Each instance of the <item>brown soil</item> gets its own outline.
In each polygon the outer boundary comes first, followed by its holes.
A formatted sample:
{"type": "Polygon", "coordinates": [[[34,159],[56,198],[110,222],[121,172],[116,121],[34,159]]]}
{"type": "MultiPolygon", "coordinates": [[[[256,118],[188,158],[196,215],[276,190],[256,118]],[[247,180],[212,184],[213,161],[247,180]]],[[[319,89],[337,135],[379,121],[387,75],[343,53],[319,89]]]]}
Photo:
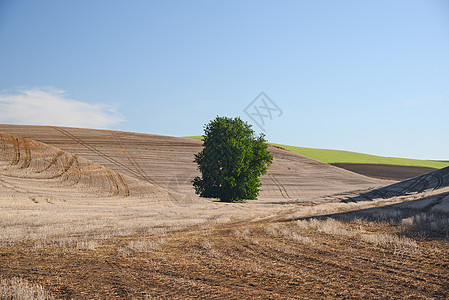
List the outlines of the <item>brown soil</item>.
{"type": "MultiPolygon", "coordinates": [[[[15,247],[0,247],[0,267],[4,277],[20,276],[33,282],[41,284],[56,297],[71,299],[142,299],[146,296],[180,299],[196,298],[231,299],[320,299],[327,298],[362,299],[443,299],[449,296],[449,258],[447,254],[448,242],[423,241],[419,243],[420,249],[417,254],[395,253],[395,249],[384,249],[354,239],[317,232],[300,231],[314,243],[299,243],[292,239],[269,235],[266,231],[273,221],[252,222],[247,220],[214,227],[188,229],[165,236],[166,242],[159,248],[144,253],[132,251],[124,257],[118,249],[133,240],[158,238],[139,235],[112,239],[96,250],[64,253],[64,249],[53,248],[37,251],[25,243],[15,247]],[[238,235],[246,229],[247,235],[238,235]]],[[[364,230],[375,232],[391,232],[396,229],[372,224],[364,225],[364,230]]],[[[296,230],[293,224],[280,225],[287,230],[296,230]]]]}
{"type": "MultiPolygon", "coordinates": [[[[51,145],[78,156],[83,157],[93,162],[109,169],[159,186],[183,197],[196,198],[191,182],[195,176],[199,175],[196,165],[193,161],[194,155],[202,149],[202,141],[165,136],[103,130],[39,126],[0,125],[0,131],[22,137],[28,138],[51,145]]],[[[386,185],[383,181],[367,177],[306,158],[289,151],[270,146],[269,149],[275,158],[266,175],[262,177],[262,187],[259,200],[291,201],[307,201],[327,195],[361,189],[366,189],[386,185]]]]}
{"type": "Polygon", "coordinates": [[[131,188],[133,195],[144,195],[148,197],[156,192],[167,197],[167,192],[156,185],[127,176],[111,170],[84,158],[40,142],[21,137],[0,132],[0,169],[1,167],[0,179],[7,180],[15,179],[14,185],[24,181],[39,180],[39,185],[52,185],[57,184],[64,187],[73,187],[79,190],[84,190],[95,189],[95,193],[105,196],[118,196],[129,197],[131,188]]]}
{"type": "Polygon", "coordinates": [[[367,164],[345,163],[333,163],[332,165],[363,175],[375,178],[382,179],[395,180],[399,181],[419,176],[437,170],[434,168],[427,167],[407,166],[388,165],[380,164],[367,164]]]}
{"type": "Polygon", "coordinates": [[[201,142],[178,138],[109,131],[67,128],[0,125],[0,130],[13,134],[0,134],[0,280],[19,276],[30,283],[40,284],[57,299],[148,299],[157,298],[192,299],[200,298],[227,299],[443,299],[449,297],[449,222],[449,168],[417,178],[387,186],[387,182],[370,178],[308,159],[285,150],[270,147],[275,161],[264,179],[260,200],[243,203],[220,203],[193,195],[190,179],[197,174],[192,155],[201,149],[201,142]],[[321,220],[325,214],[330,221],[321,220]],[[22,137],[36,138],[39,142],[22,137]]]}

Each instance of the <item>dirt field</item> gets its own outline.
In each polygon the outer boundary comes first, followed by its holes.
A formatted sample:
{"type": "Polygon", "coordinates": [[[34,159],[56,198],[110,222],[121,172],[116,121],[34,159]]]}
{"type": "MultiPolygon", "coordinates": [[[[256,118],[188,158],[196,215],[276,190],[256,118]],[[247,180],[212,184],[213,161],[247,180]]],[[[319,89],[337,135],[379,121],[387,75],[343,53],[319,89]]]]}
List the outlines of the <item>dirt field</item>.
{"type": "Polygon", "coordinates": [[[0,298],[10,295],[18,283],[12,278],[19,277],[29,291],[43,290],[54,298],[71,299],[117,299],[198,298],[235,299],[239,298],[304,299],[342,298],[444,299],[449,298],[449,168],[443,169],[428,175],[398,183],[377,180],[313,161],[281,149],[270,148],[275,158],[273,166],[263,180],[265,185],[259,200],[246,203],[222,203],[196,197],[193,193],[189,181],[196,173],[192,155],[200,150],[201,144],[187,139],[97,130],[0,125],[0,131],[11,133],[0,134],[0,298]],[[34,137],[45,144],[26,139],[20,136],[34,137]]]}
{"type": "Polygon", "coordinates": [[[68,249],[64,247],[50,246],[38,249],[32,244],[19,244],[12,247],[2,247],[0,252],[3,277],[20,276],[32,282],[38,282],[56,297],[77,299],[90,298],[143,298],[147,296],[177,298],[302,298],[353,298],[440,299],[447,298],[449,258],[447,254],[448,242],[420,241],[415,248],[384,247],[369,243],[358,237],[364,233],[385,232],[389,235],[397,232],[397,227],[390,228],[373,223],[352,223],[330,224],[330,231],[320,230],[320,226],[326,229],[326,221],[319,222],[317,228],[306,229],[294,222],[288,224],[275,222],[243,220],[219,226],[198,226],[173,233],[157,234],[137,234],[109,239],[96,249],[68,249]],[[355,229],[355,236],[339,235],[339,227],[355,229]]]}
{"type": "MultiPolygon", "coordinates": [[[[56,147],[92,161],[109,169],[162,187],[191,200],[196,198],[191,182],[193,178],[199,174],[193,161],[193,155],[201,150],[202,141],[173,137],[113,131],[39,126],[28,126],[0,125],[0,131],[36,140],[56,147]]],[[[262,179],[262,188],[259,199],[264,200],[270,200],[309,201],[314,198],[336,193],[341,193],[357,189],[364,189],[376,187],[385,184],[385,182],[363,176],[303,157],[288,151],[269,146],[274,157],[274,161],[267,174],[262,179]]]]}
{"type": "Polygon", "coordinates": [[[334,163],[332,165],[363,175],[371,177],[380,179],[395,180],[399,181],[404,180],[422,175],[436,170],[437,169],[425,167],[405,166],[390,165],[378,164],[366,164],[344,163],[334,163]]]}

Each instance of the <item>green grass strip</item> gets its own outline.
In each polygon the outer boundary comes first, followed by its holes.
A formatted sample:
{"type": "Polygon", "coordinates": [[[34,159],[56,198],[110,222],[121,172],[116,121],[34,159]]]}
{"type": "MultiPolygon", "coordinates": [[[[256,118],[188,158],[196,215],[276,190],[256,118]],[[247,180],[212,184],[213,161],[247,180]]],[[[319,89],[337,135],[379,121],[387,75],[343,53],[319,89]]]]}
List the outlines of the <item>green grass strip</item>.
{"type": "Polygon", "coordinates": [[[440,169],[449,166],[449,162],[401,158],[391,157],[386,157],[366,154],[348,151],[320,149],[300,147],[276,144],[271,144],[288,150],[289,150],[309,158],[326,163],[355,163],[378,164],[385,164],[405,166],[415,166],[430,167],[440,169]]]}
{"type": "MultiPolygon", "coordinates": [[[[291,151],[306,157],[322,162],[331,164],[332,163],[354,163],[377,164],[384,164],[406,166],[415,166],[428,167],[440,169],[449,166],[449,161],[421,160],[417,159],[413,159],[390,157],[386,157],[366,154],[348,151],[321,149],[301,147],[270,143],[271,144],[291,151]]],[[[186,136],[186,138],[201,140],[203,136],[186,136]]]]}
{"type": "Polygon", "coordinates": [[[202,136],[185,136],[182,138],[187,138],[191,139],[200,140],[202,139],[202,136]]]}

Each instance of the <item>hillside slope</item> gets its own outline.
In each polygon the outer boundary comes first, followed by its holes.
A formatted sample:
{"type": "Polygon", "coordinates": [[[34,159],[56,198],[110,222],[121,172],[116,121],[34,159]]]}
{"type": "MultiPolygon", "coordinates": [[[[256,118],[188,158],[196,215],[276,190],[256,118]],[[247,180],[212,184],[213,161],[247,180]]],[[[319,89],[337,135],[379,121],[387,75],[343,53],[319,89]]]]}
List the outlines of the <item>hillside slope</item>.
{"type": "Polygon", "coordinates": [[[322,162],[331,164],[338,163],[368,164],[384,164],[389,165],[410,166],[434,168],[438,169],[449,166],[449,163],[440,161],[412,159],[391,157],[386,157],[367,154],[347,151],[324,149],[319,149],[302,147],[283,145],[274,144],[299,154],[322,162]]]}
{"type": "Polygon", "coordinates": [[[388,199],[398,197],[411,198],[408,200],[414,200],[423,198],[429,196],[434,200],[440,203],[444,198],[447,202],[449,199],[445,196],[449,196],[449,167],[447,167],[418,177],[417,177],[367,192],[353,198],[349,199],[349,201],[370,201],[378,199],[388,199]]]}
{"type": "Polygon", "coordinates": [[[76,198],[82,194],[95,195],[105,197],[115,196],[124,197],[144,195],[150,199],[156,196],[160,198],[167,197],[167,192],[151,183],[144,182],[111,170],[84,158],[70,153],[49,145],[29,139],[0,132],[0,179],[1,193],[15,196],[22,195],[33,197],[38,196],[43,197],[48,196],[53,193],[71,195],[76,198]]]}
{"type": "Polygon", "coordinates": [[[201,143],[178,138],[110,131],[68,128],[0,125],[3,130],[18,134],[0,134],[0,285],[15,278],[21,278],[26,282],[40,285],[57,299],[144,299],[154,297],[192,299],[200,298],[233,299],[349,298],[366,299],[446,299],[449,294],[448,274],[449,224],[449,170],[445,169],[411,180],[395,184],[368,178],[270,146],[275,160],[263,182],[262,200],[245,203],[224,203],[191,196],[190,178],[197,174],[192,155],[201,149],[201,143]],[[130,193],[128,197],[120,185],[119,173],[128,185],[130,193]],[[17,136],[20,134],[51,143],[59,148],[17,136]],[[117,191],[110,175],[120,187],[117,191]]]}
{"type": "MultiPolygon", "coordinates": [[[[392,157],[386,157],[361,153],[351,151],[347,151],[327,149],[323,149],[303,147],[294,146],[272,143],[271,144],[291,151],[306,157],[328,164],[377,164],[386,165],[407,166],[422,167],[438,169],[449,166],[449,161],[424,160],[392,157]]],[[[184,138],[197,140],[201,140],[202,136],[185,136],[184,138]]]]}
{"type": "MultiPolygon", "coordinates": [[[[4,132],[34,139],[54,146],[88,159],[109,169],[161,187],[179,195],[182,201],[191,201],[198,198],[195,194],[191,183],[192,179],[199,174],[196,165],[193,161],[194,155],[202,149],[202,141],[165,136],[105,130],[36,126],[0,125],[0,132],[4,132]]],[[[338,194],[382,186],[387,182],[366,177],[307,158],[289,151],[270,146],[269,149],[274,157],[274,161],[267,174],[262,177],[262,187],[259,199],[270,201],[276,200],[289,201],[310,201],[325,195],[338,194]]]]}

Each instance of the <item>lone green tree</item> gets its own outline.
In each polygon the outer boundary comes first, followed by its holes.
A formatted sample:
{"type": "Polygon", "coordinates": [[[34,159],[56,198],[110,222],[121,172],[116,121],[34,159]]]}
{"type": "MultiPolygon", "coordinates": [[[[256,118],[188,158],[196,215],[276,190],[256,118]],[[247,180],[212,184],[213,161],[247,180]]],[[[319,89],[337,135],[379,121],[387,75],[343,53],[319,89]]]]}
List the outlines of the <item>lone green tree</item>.
{"type": "Polygon", "coordinates": [[[260,175],[266,174],[268,166],[271,165],[273,158],[271,154],[268,150],[264,134],[257,136],[248,123],[242,121],[239,117],[235,118],[221,117],[217,117],[205,125],[203,139],[203,150],[195,155],[194,162],[198,163],[198,168],[201,173],[201,177],[196,177],[192,182],[196,193],[202,197],[211,198],[216,198],[228,202],[257,199],[260,190],[261,184],[259,179],[260,175]]]}

